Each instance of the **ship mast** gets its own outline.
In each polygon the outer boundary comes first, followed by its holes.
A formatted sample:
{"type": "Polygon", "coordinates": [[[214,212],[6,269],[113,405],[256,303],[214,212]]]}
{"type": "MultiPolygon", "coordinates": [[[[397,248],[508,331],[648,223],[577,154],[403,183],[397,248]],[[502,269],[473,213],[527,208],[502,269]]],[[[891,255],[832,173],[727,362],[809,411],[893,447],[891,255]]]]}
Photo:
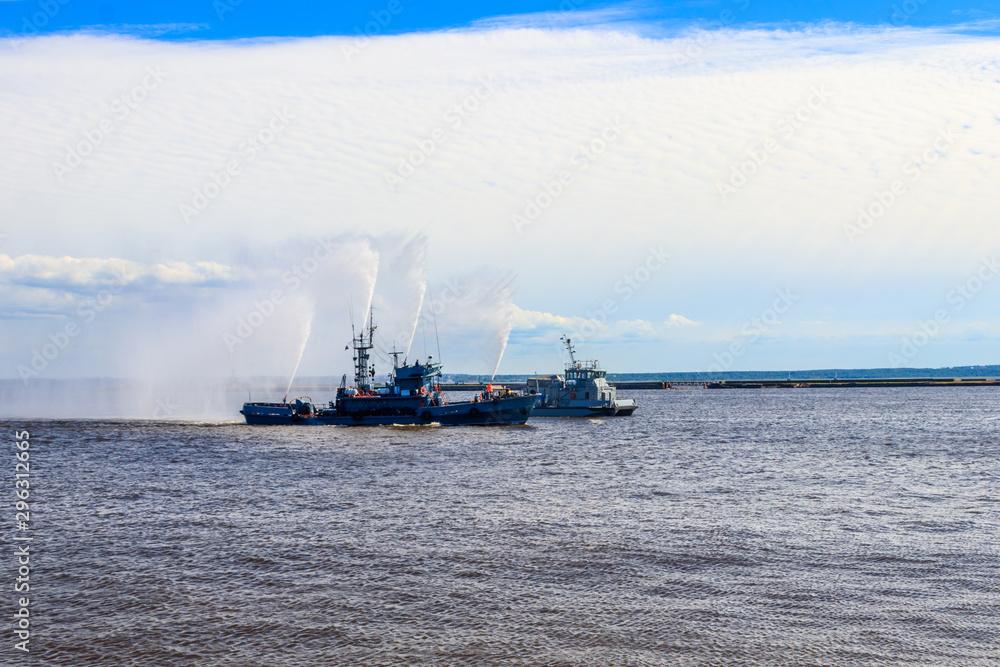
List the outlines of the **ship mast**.
{"type": "Polygon", "coordinates": [[[358,336],[353,336],[354,329],[352,325],[352,345],[355,352],[353,359],[355,363],[355,386],[360,391],[371,391],[371,385],[370,378],[374,378],[374,366],[369,366],[370,350],[374,348],[373,337],[376,327],[373,322],[373,316],[370,310],[367,343],[365,337],[365,327],[358,336]]]}
{"type": "Polygon", "coordinates": [[[577,363],[575,359],[575,350],[571,342],[571,338],[563,338],[566,348],[570,356],[570,363],[569,367],[573,368],[577,368],[577,363]]]}

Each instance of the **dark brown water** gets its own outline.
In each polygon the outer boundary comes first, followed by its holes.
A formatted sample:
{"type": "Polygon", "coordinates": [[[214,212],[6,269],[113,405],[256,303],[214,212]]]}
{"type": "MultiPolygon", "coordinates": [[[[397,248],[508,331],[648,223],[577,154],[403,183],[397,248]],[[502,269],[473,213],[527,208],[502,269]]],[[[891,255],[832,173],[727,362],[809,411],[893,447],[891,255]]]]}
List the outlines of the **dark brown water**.
{"type": "MultiPolygon", "coordinates": [[[[344,665],[348,664],[687,665],[1000,664],[1000,478],[1000,391],[993,389],[894,389],[635,392],[641,407],[633,418],[610,420],[533,420],[526,428],[415,428],[249,427],[239,424],[66,421],[4,422],[4,428],[30,429],[34,478],[31,654],[15,656],[11,629],[2,655],[18,665],[344,665]]],[[[0,559],[7,582],[15,577],[12,557],[0,559]]],[[[0,601],[12,612],[15,596],[6,584],[0,601]]]]}

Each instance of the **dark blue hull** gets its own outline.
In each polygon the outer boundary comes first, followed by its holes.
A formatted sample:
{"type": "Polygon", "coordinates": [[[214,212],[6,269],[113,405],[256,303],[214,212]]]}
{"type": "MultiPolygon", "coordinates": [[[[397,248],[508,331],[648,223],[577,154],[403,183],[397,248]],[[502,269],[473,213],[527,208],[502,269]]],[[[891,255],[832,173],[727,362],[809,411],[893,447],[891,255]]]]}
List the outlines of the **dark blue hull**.
{"type": "Polygon", "coordinates": [[[377,414],[370,412],[343,412],[334,408],[320,410],[309,415],[296,414],[292,407],[285,404],[257,403],[245,403],[241,411],[248,425],[323,425],[346,426],[413,425],[511,425],[524,424],[532,414],[536,400],[536,395],[501,398],[479,402],[462,402],[421,408],[410,415],[399,410],[396,414],[377,414]]]}

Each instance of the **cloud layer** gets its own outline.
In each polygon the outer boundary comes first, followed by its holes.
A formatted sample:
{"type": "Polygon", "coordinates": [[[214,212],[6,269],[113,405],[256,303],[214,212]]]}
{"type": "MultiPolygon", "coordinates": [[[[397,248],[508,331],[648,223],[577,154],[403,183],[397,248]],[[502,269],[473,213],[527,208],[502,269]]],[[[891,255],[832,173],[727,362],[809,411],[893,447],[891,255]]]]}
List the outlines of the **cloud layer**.
{"type": "MultiPolygon", "coordinates": [[[[704,370],[736,340],[750,341],[732,368],[885,366],[887,355],[941,307],[950,317],[912,363],[925,366],[994,361],[996,286],[987,281],[957,310],[947,296],[974,275],[997,242],[995,174],[1000,145],[1000,41],[931,30],[866,30],[827,26],[798,31],[714,31],[660,40],[609,28],[561,30],[495,28],[369,39],[331,38],[273,42],[166,43],[111,37],[58,35],[0,48],[0,189],[2,196],[0,374],[10,376],[76,308],[124,262],[145,287],[124,292],[106,327],[89,335],[86,355],[65,356],[45,370],[52,375],[128,373],[118,362],[123,338],[161,344],[157,311],[193,321],[185,346],[225,360],[220,373],[274,372],[285,360],[258,364],[264,343],[299,339],[290,329],[254,336],[255,354],[226,350],[220,340],[320,237],[344,235],[405,239],[423,231],[431,289],[461,276],[517,274],[513,335],[500,372],[541,370],[558,364],[556,330],[607,318],[589,344],[611,370],[704,370]],[[777,290],[794,292],[794,304],[764,329],[746,324],[771,309],[777,290]],[[548,345],[537,335],[544,320],[556,338],[548,345]]],[[[348,253],[341,269],[331,272],[318,302],[359,309],[372,264],[348,253]]],[[[342,357],[307,349],[306,374],[347,372],[342,357]]],[[[317,314],[312,335],[349,323],[317,314]]]]}

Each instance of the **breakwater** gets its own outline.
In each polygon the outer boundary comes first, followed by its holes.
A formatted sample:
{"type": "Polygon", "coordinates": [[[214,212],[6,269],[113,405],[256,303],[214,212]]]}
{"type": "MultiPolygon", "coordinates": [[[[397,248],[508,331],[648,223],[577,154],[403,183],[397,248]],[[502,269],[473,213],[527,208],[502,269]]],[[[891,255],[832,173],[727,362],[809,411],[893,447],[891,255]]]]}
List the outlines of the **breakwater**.
{"type": "MultiPolygon", "coordinates": [[[[808,388],[851,388],[874,387],[976,387],[988,386],[1000,387],[1000,378],[897,378],[829,379],[825,378],[785,380],[757,380],[685,381],[623,381],[609,382],[617,388],[623,390],[714,389],[808,388]]],[[[446,391],[482,391],[486,389],[486,383],[442,383],[441,388],[446,391]]],[[[526,382],[495,382],[496,387],[501,385],[517,390],[525,390],[526,382]]]]}
{"type": "Polygon", "coordinates": [[[1000,380],[993,378],[883,378],[879,379],[842,379],[790,380],[729,380],[707,383],[707,388],[712,389],[792,388],[837,388],[880,387],[953,387],[1000,386],[1000,380]]]}
{"type": "MultiPolygon", "coordinates": [[[[675,389],[706,388],[710,383],[699,381],[684,381],[676,382],[654,381],[609,381],[609,383],[619,389],[628,390],[675,389]]],[[[441,383],[441,389],[447,391],[481,391],[486,389],[487,385],[478,383],[441,383]]],[[[502,386],[517,390],[526,390],[526,382],[495,382],[493,386],[502,386]]]]}

